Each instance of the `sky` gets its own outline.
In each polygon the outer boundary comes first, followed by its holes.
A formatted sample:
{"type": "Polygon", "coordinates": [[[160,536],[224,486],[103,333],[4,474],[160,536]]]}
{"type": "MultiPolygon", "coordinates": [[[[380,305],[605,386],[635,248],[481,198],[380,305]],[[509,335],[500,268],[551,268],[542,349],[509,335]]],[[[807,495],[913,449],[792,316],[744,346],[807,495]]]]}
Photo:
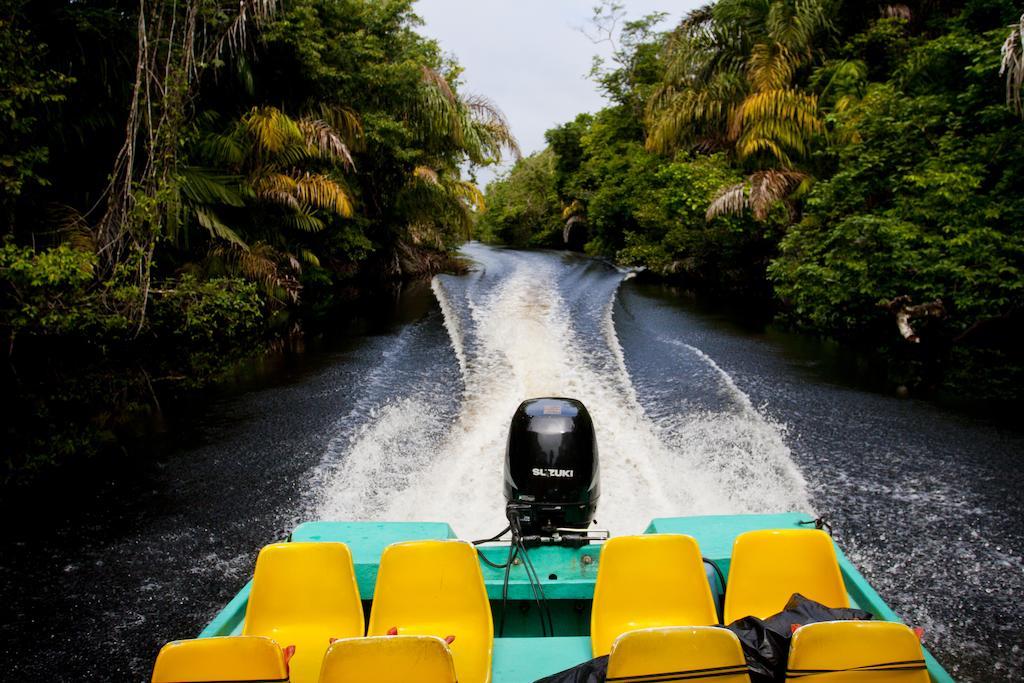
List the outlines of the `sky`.
{"type": "MultiPolygon", "coordinates": [[[[464,69],[462,91],[487,96],[505,112],[524,155],[544,149],[544,131],[572,119],[579,113],[596,111],[607,104],[588,76],[594,54],[609,56],[611,49],[606,43],[594,44],[581,29],[594,33],[590,21],[595,0],[417,0],[414,11],[426,22],[418,31],[438,41],[445,53],[453,54],[464,69]]],[[[657,11],[666,11],[670,14],[661,27],[670,28],[688,11],[702,4],[706,0],[622,0],[629,20],[657,11]]],[[[477,174],[481,187],[494,177],[496,169],[483,169],[477,174]]]]}

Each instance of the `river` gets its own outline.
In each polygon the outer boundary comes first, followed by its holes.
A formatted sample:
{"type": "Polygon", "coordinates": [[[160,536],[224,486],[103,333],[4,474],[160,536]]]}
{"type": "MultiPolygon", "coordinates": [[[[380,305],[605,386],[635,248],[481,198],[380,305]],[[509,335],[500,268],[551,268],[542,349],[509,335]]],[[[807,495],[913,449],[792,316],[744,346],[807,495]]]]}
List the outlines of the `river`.
{"type": "Polygon", "coordinates": [[[502,528],[501,466],[508,419],[523,397],[563,394],[581,399],[593,413],[601,452],[602,497],[597,520],[615,533],[639,532],[655,516],[800,510],[828,517],[842,546],[887,601],[909,622],[925,628],[925,642],[959,681],[1011,681],[1023,676],[1024,504],[1024,433],[914,400],[868,391],[840,363],[832,348],[779,332],[744,328],[597,260],[556,252],[521,252],[468,244],[463,252],[478,265],[466,276],[440,276],[377,310],[375,323],[301,356],[264,367],[250,381],[172,418],[172,435],[146,442],[114,470],[92,473],[21,504],[0,547],[0,601],[6,606],[0,641],[12,680],[144,680],[162,642],[194,635],[249,577],[257,550],[305,519],[447,520],[464,537],[488,536],[502,528]]]}

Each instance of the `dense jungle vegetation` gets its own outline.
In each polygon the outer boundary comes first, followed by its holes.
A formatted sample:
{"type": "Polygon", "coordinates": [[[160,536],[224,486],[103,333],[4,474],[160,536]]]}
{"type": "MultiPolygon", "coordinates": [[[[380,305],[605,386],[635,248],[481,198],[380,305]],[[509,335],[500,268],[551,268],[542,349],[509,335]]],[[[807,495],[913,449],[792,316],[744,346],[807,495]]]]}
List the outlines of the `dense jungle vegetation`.
{"type": "Polygon", "coordinates": [[[483,96],[460,92],[460,67],[418,32],[411,0],[239,0],[37,2],[4,0],[0,20],[0,208],[4,224],[0,247],[0,338],[6,356],[0,374],[5,399],[0,478],[9,480],[116,445],[119,429],[136,413],[151,410],[158,397],[203,385],[236,361],[291,333],[298,321],[325,314],[357,283],[430,274],[448,266],[451,249],[468,236],[483,195],[460,171],[494,163],[518,150],[501,111],[483,96]]]}
{"type": "Polygon", "coordinates": [[[459,64],[419,33],[412,0],[240,0],[34,2],[0,0],[0,213],[0,337],[6,357],[0,375],[5,400],[0,480],[10,482],[118,446],[120,433],[160,403],[209,383],[239,361],[329,317],[359,291],[453,267],[452,250],[471,235],[512,245],[580,248],[706,294],[756,305],[793,326],[869,349],[885,362],[892,383],[974,397],[1019,399],[1024,377],[1024,183],[1021,8],[1010,0],[928,0],[884,5],[835,0],[722,0],[690,13],[668,31],[660,28],[663,15],[634,18],[610,1],[594,10],[597,38],[613,43],[612,60],[595,62],[591,75],[610,105],[548,131],[547,149],[522,159],[507,122],[495,103],[462,87],[459,64]],[[518,161],[483,194],[474,183],[474,170],[510,158],[518,161]]]}
{"type": "Polygon", "coordinates": [[[919,1],[895,4],[824,0],[720,0],[690,13],[667,32],[657,29],[665,14],[630,19],[621,5],[606,3],[594,10],[599,36],[614,43],[613,60],[596,60],[591,74],[611,105],[547,131],[547,149],[523,159],[486,189],[487,209],[478,227],[483,239],[512,245],[558,247],[568,244],[670,280],[695,291],[760,307],[792,326],[871,350],[894,385],[995,400],[1020,399],[1024,378],[1024,127],[1022,120],[1022,7],[1008,0],[919,1]]]}

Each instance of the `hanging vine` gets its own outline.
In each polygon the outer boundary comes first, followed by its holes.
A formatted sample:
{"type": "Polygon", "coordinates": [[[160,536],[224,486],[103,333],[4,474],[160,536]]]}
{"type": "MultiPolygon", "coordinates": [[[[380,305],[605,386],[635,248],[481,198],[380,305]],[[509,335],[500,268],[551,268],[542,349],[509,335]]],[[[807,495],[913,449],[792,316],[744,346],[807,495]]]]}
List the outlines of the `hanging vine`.
{"type": "Polygon", "coordinates": [[[139,0],[135,77],[122,146],[116,158],[106,196],[105,211],[96,228],[96,245],[103,265],[111,272],[116,268],[130,268],[139,286],[139,298],[126,304],[140,331],[145,320],[154,250],[161,231],[162,213],[160,207],[173,188],[179,150],[189,107],[203,72],[224,53],[243,50],[249,39],[250,31],[273,16],[277,9],[277,0],[237,0],[237,4],[215,0],[139,0]]]}

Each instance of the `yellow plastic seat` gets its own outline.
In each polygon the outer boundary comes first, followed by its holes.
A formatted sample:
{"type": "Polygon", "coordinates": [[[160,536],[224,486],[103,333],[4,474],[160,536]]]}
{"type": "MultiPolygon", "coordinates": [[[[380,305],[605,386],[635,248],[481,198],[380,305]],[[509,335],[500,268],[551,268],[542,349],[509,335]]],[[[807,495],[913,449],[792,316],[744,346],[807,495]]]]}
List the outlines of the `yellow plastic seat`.
{"type": "Polygon", "coordinates": [[[809,529],[753,530],[739,535],[734,542],[727,584],[724,612],[725,625],[747,616],[766,618],[782,611],[793,593],[798,593],[832,608],[849,607],[849,601],[831,538],[825,531],[809,529]]]}
{"type": "Polygon", "coordinates": [[[383,552],[379,566],[368,631],[368,636],[383,636],[395,629],[399,635],[428,635],[442,638],[455,637],[449,647],[459,683],[485,683],[490,680],[493,644],[493,626],[490,607],[476,550],[471,544],[462,540],[402,542],[390,545],[383,552]]]}
{"type": "Polygon", "coordinates": [[[160,651],[153,670],[152,683],[203,683],[226,682],[239,683],[246,682],[263,683],[288,681],[288,667],[281,649],[276,642],[266,637],[232,636],[175,641],[166,644],[160,651]]]}
{"type": "Polygon", "coordinates": [[[793,635],[788,662],[786,681],[807,678],[817,683],[928,683],[930,678],[927,672],[922,648],[916,634],[908,627],[900,623],[861,621],[817,622],[800,628],[793,635]]]}
{"type": "Polygon", "coordinates": [[[319,683],[351,683],[369,681],[376,683],[456,683],[455,668],[450,650],[442,639],[434,636],[402,636],[398,635],[347,639],[335,641],[329,648],[323,662],[319,683]]]}
{"type": "Polygon", "coordinates": [[[650,683],[654,681],[713,681],[717,683],[750,683],[746,662],[738,637],[726,629],[708,626],[649,628],[624,633],[612,645],[608,665],[607,681],[617,683],[650,683]]]}
{"type": "Polygon", "coordinates": [[[615,537],[605,543],[600,556],[591,617],[591,636],[592,652],[595,657],[608,654],[616,638],[629,631],[653,627],[676,626],[701,626],[717,624],[718,618],[697,542],[692,536],[673,534],[649,534],[645,535],[615,537]]]}
{"type": "Polygon", "coordinates": [[[263,548],[258,556],[242,634],[272,637],[283,649],[293,644],[297,648],[291,662],[292,683],[315,683],[322,660],[332,638],[362,637],[364,630],[364,618],[350,550],[344,543],[311,542],[273,544],[263,548]]]}

